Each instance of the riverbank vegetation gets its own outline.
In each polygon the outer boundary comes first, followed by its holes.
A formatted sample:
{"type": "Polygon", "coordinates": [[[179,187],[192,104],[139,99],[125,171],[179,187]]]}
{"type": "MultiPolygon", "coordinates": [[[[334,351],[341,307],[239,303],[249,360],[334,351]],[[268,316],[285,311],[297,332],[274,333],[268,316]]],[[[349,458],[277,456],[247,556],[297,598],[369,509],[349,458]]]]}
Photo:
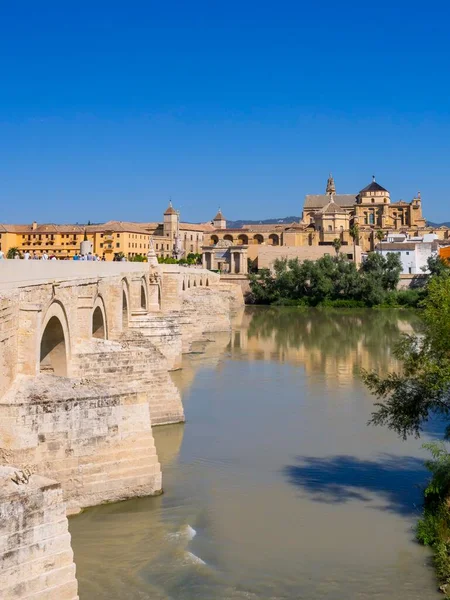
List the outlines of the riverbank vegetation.
{"type": "MultiPolygon", "coordinates": [[[[369,423],[375,425],[384,425],[404,438],[413,435],[418,437],[430,418],[440,418],[447,426],[443,436],[446,440],[450,439],[450,271],[449,265],[437,260],[432,264],[433,269],[424,293],[422,316],[423,325],[419,335],[405,335],[395,350],[395,357],[401,361],[403,368],[402,373],[391,373],[385,378],[374,372],[363,372],[364,382],[379,401],[369,423]]],[[[431,452],[432,458],[425,464],[431,473],[431,478],[424,492],[424,513],[417,527],[417,537],[420,542],[434,548],[436,571],[443,591],[450,597],[450,454],[444,441],[423,445],[431,452]]]]}
{"type": "Polygon", "coordinates": [[[202,264],[202,255],[195,253],[190,253],[184,258],[178,259],[171,257],[164,257],[158,256],[158,264],[179,264],[196,265],[202,264]]]}
{"type": "Polygon", "coordinates": [[[308,260],[301,262],[297,259],[281,259],[274,262],[274,273],[267,269],[262,269],[257,273],[249,273],[250,289],[249,303],[297,306],[372,307],[374,306],[401,307],[417,307],[424,295],[423,290],[416,289],[397,291],[401,270],[401,263],[397,254],[389,254],[385,257],[372,252],[359,268],[339,253],[335,256],[325,256],[315,261],[308,260]]]}

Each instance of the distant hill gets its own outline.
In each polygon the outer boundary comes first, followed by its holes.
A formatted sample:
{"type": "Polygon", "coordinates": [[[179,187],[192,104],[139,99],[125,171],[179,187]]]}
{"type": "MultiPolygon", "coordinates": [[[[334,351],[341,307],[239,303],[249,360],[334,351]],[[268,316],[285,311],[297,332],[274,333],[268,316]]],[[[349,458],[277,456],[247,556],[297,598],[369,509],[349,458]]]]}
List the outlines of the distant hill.
{"type": "Polygon", "coordinates": [[[450,220],[449,222],[437,223],[432,222],[428,221],[427,222],[427,226],[432,227],[438,227],[442,226],[446,227],[450,227],[450,220]]]}
{"type": "Polygon", "coordinates": [[[278,224],[289,224],[293,222],[299,222],[300,218],[299,216],[289,216],[282,218],[277,218],[261,220],[234,220],[236,221],[227,220],[227,228],[241,228],[244,224],[253,225],[257,225],[261,224],[265,225],[278,224]]]}

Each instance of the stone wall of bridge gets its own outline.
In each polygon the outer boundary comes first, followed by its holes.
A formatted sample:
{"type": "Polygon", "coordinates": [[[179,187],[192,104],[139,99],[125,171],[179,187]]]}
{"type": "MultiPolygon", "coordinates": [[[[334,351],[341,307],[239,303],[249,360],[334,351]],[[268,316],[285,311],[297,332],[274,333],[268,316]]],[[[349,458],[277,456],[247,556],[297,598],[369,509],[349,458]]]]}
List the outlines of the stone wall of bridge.
{"type": "Polygon", "coordinates": [[[41,476],[24,474],[12,467],[0,467],[0,593],[2,600],[78,600],[77,586],[67,518],[60,484],[41,476]]]}
{"type": "Polygon", "coordinates": [[[182,353],[190,350],[192,342],[204,339],[210,331],[229,331],[233,314],[244,304],[240,287],[221,284],[217,274],[201,269],[167,265],[151,266],[140,263],[114,263],[55,261],[4,261],[0,263],[0,466],[0,516],[0,588],[8,600],[23,598],[76,600],[77,590],[66,516],[87,507],[137,496],[156,494],[162,492],[162,475],[153,439],[152,426],[184,421],[184,412],[179,392],[169,373],[180,366],[182,353]],[[16,468],[35,474],[30,478],[32,484],[18,488],[11,478],[16,468]]]}
{"type": "Polygon", "coordinates": [[[205,332],[230,330],[232,313],[244,302],[239,287],[221,284],[217,274],[201,269],[167,265],[151,266],[140,263],[82,263],[46,261],[1,261],[0,266],[0,362],[3,366],[0,376],[0,463],[32,468],[61,482],[65,499],[71,513],[87,506],[132,496],[159,493],[162,489],[160,469],[153,443],[151,426],[184,421],[184,413],[180,395],[170,376],[170,371],[180,366],[182,352],[188,352],[193,341],[203,339],[205,332]]]}

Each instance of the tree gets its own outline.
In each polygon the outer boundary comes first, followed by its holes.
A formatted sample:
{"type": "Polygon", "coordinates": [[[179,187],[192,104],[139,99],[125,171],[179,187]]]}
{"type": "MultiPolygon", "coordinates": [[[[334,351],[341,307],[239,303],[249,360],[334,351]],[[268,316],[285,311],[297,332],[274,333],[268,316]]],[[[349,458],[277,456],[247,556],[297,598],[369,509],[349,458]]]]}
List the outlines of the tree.
{"type": "MultiPolygon", "coordinates": [[[[450,416],[450,270],[430,278],[424,304],[423,319],[424,325],[420,336],[404,335],[394,354],[404,365],[401,373],[393,372],[384,377],[375,372],[363,372],[364,381],[373,394],[381,401],[376,404],[377,409],[372,415],[370,423],[376,425],[384,425],[401,435],[404,439],[410,435],[419,436],[424,424],[432,414],[438,414],[448,421],[450,416]]],[[[446,427],[446,438],[450,433],[450,427],[446,427]]]]}
{"type": "Polygon", "coordinates": [[[333,246],[336,252],[336,255],[339,255],[340,250],[342,246],[342,240],[339,238],[335,238],[332,243],[333,246]]]}
{"type": "Polygon", "coordinates": [[[397,254],[386,258],[380,255],[372,254],[359,270],[354,262],[350,262],[341,254],[335,257],[325,256],[316,261],[306,260],[301,262],[297,259],[275,261],[272,274],[268,269],[262,269],[257,274],[249,273],[252,302],[264,304],[281,303],[299,303],[315,306],[322,303],[349,301],[369,306],[383,303],[388,293],[395,289],[398,282],[401,265],[397,254]]]}
{"type": "Polygon", "coordinates": [[[130,262],[143,262],[147,259],[141,254],[136,254],[136,255],[131,257],[130,260],[130,262]]]}
{"type": "Polygon", "coordinates": [[[380,228],[376,233],[376,238],[381,242],[384,238],[384,233],[380,228]]]}
{"type": "Polygon", "coordinates": [[[349,230],[349,233],[352,238],[354,242],[354,245],[359,245],[359,227],[356,223],[352,225],[349,230]]]}
{"type": "Polygon", "coordinates": [[[20,252],[18,247],[12,247],[8,249],[6,256],[7,259],[14,259],[14,258],[18,253],[20,256],[20,252]]]}
{"type": "Polygon", "coordinates": [[[349,229],[349,233],[353,240],[353,247],[354,253],[353,253],[355,264],[356,262],[356,245],[359,245],[359,227],[357,223],[353,223],[350,227],[349,229]]]}

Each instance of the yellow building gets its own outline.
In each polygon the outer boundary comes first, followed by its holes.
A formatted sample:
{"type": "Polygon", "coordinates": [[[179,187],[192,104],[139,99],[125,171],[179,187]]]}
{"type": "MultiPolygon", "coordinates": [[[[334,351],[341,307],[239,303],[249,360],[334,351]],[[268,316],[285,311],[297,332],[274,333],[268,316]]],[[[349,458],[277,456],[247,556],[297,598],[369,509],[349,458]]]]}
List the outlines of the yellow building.
{"type": "Polygon", "coordinates": [[[6,255],[11,248],[17,248],[21,257],[27,252],[40,258],[44,252],[59,259],[70,259],[80,252],[81,242],[86,239],[92,244],[92,253],[108,261],[123,255],[130,260],[138,256],[146,257],[152,239],[155,252],[160,257],[172,257],[176,249],[180,258],[191,253],[201,253],[201,247],[204,243],[205,232],[214,229],[211,223],[201,224],[180,223],[179,214],[170,204],[164,215],[164,221],[160,223],[142,223],[118,221],[109,221],[105,223],[92,225],[66,225],[33,223],[20,225],[0,224],[0,249],[6,255]]]}

